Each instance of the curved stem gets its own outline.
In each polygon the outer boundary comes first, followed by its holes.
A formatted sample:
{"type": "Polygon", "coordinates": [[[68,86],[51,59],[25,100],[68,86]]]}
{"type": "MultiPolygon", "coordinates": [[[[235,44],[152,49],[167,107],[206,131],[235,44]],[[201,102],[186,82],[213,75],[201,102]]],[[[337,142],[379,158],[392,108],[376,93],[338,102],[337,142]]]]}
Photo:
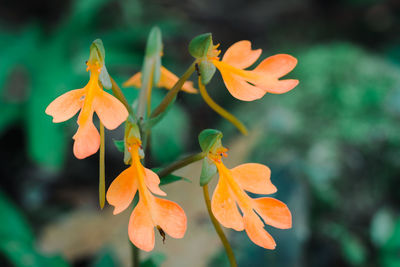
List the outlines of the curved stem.
{"type": "Polygon", "coordinates": [[[99,204],[101,209],[103,209],[105,204],[105,142],[104,125],[103,125],[100,120],[100,140],[99,169],[99,204]]]}
{"type": "Polygon", "coordinates": [[[110,79],[112,84],[112,91],[114,95],[117,99],[121,101],[121,102],[127,109],[130,115],[134,117],[132,118],[136,118],[135,114],[132,108],[128,103],[128,102],[125,97],[120,88],[112,77],[110,75],[110,79]]]}
{"type": "Polygon", "coordinates": [[[150,118],[154,118],[156,117],[165,111],[171,102],[173,101],[185,82],[193,73],[195,71],[195,67],[197,63],[197,61],[196,61],[191,64],[191,65],[186,71],[180,78],[173,87],[167,94],[162,101],[152,113],[150,117],[150,118]]]}
{"type": "Polygon", "coordinates": [[[217,233],[220,239],[223,244],[231,266],[233,267],[237,267],[237,264],[235,258],[234,253],[222,229],[219,223],[213,214],[211,208],[211,203],[209,195],[208,185],[204,185],[203,188],[203,192],[204,198],[210,218],[217,233]]]}
{"type": "Polygon", "coordinates": [[[158,172],[156,173],[159,175],[160,179],[163,177],[168,175],[175,171],[188,165],[192,163],[200,160],[204,158],[205,156],[206,155],[202,152],[188,156],[173,163],[164,168],[158,172]]]}
{"type": "Polygon", "coordinates": [[[233,115],[224,109],[220,106],[211,98],[207,92],[205,87],[202,83],[201,81],[201,77],[199,75],[198,82],[200,93],[203,98],[208,105],[216,112],[224,118],[233,124],[243,135],[247,135],[248,133],[247,128],[233,115]]]}

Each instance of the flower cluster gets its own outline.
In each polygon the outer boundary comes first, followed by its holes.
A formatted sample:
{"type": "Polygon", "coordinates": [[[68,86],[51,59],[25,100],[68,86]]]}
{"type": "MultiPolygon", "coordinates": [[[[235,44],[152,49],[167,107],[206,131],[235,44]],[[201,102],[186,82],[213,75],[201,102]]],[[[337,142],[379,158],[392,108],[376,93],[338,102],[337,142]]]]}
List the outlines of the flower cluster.
{"type": "MultiPolygon", "coordinates": [[[[203,34],[193,39],[189,46],[189,52],[196,60],[180,78],[161,65],[162,48],[161,33],[157,27],[150,33],[147,45],[143,69],[124,83],[124,87],[136,87],[141,89],[136,110],[127,102],[122,91],[108,73],[105,64],[105,56],[104,47],[99,39],[92,43],[86,71],[90,71],[90,79],[85,87],[67,92],[56,99],[47,107],[46,113],[53,117],[53,122],[62,122],[71,118],[80,110],[77,122],[78,128],[74,137],[73,153],[79,160],[94,154],[103,146],[104,135],[103,124],[107,129],[112,130],[125,123],[125,139],[117,146],[124,154],[124,162],[130,166],[114,179],[107,191],[106,198],[109,204],[114,206],[114,214],[118,214],[125,210],[133,203],[134,208],[129,220],[128,233],[130,241],[137,247],[145,251],[152,251],[155,243],[155,227],[164,239],[165,233],[174,238],[182,238],[186,232],[187,220],[185,213],[179,205],[169,200],[158,197],[168,195],[160,189],[160,178],[164,179],[173,171],[197,160],[203,160],[203,167],[200,176],[200,185],[204,188],[206,202],[215,227],[220,227],[218,222],[225,227],[240,231],[245,231],[250,239],[257,245],[267,249],[274,249],[276,245],[274,240],[264,228],[266,224],[283,229],[291,228],[292,220],[290,211],[284,203],[271,197],[252,198],[246,192],[265,195],[275,193],[277,189],[270,180],[271,171],[266,165],[255,163],[242,164],[230,170],[223,164],[223,157],[227,157],[227,149],[221,144],[222,132],[209,129],[200,132],[199,141],[202,152],[174,163],[158,172],[145,167],[143,162],[150,160],[145,154],[152,127],[160,120],[174,102],[179,91],[195,94],[199,92],[207,104],[219,114],[231,122],[243,133],[247,133],[246,127],[236,118],[213,101],[206,91],[206,87],[218,68],[226,87],[232,96],[243,101],[251,101],[262,98],[266,93],[282,94],[289,91],[298,85],[298,80],[281,78],[293,70],[298,61],[293,57],[285,54],[274,55],[263,60],[252,70],[247,69],[261,57],[261,49],[252,50],[250,41],[239,41],[227,49],[223,57],[219,57],[221,51],[212,42],[211,34],[203,34]],[[151,90],[153,85],[169,90],[162,102],[155,109],[151,111],[151,90]],[[209,205],[208,182],[218,173],[219,179],[209,205]],[[193,82],[187,80],[195,71],[198,75],[198,90],[194,87],[193,82]],[[99,133],[93,122],[93,113],[98,115],[101,129],[99,133]],[[106,92],[103,88],[112,89],[113,95],[106,92]]],[[[101,166],[100,171],[104,173],[104,162],[100,161],[101,166]]]]}

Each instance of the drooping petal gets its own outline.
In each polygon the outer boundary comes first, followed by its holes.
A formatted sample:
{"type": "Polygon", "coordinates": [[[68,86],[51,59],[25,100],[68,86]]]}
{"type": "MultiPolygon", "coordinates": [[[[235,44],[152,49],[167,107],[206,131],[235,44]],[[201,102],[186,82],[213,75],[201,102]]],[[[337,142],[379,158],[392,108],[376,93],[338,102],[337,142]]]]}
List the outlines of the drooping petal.
{"type": "Polygon", "coordinates": [[[147,206],[142,202],[144,201],[139,201],[138,205],[135,208],[130,217],[128,231],[129,238],[134,245],[141,249],[145,251],[150,251],[154,248],[155,238],[154,229],[154,225],[150,214],[147,206]]]}
{"type": "Polygon", "coordinates": [[[292,224],[292,218],[291,213],[287,206],[282,202],[273,198],[265,197],[262,198],[254,199],[255,206],[254,207],[257,212],[262,218],[266,224],[282,229],[287,229],[291,228],[292,224]]]}
{"type": "Polygon", "coordinates": [[[160,180],[157,174],[151,170],[146,168],[144,168],[145,172],[145,181],[146,185],[150,191],[157,195],[166,196],[167,194],[159,188],[160,180]]]}
{"type": "Polygon", "coordinates": [[[182,238],[186,232],[187,224],[187,219],[184,211],[179,205],[174,202],[168,200],[155,197],[155,201],[157,210],[156,212],[157,216],[156,223],[169,235],[174,238],[182,238]]]}
{"type": "Polygon", "coordinates": [[[270,169],[266,166],[261,164],[253,163],[249,163],[245,164],[242,164],[230,170],[234,178],[237,182],[244,190],[249,191],[256,194],[271,194],[277,191],[276,187],[271,183],[270,177],[271,173],[270,169]]]}
{"type": "Polygon", "coordinates": [[[109,204],[115,206],[113,215],[120,213],[128,207],[132,201],[135,195],[137,190],[137,186],[135,177],[135,173],[131,166],[125,170],[116,178],[114,180],[111,184],[107,192],[106,198],[109,204]]]}
{"type": "Polygon", "coordinates": [[[276,54],[278,55],[271,56],[263,60],[253,71],[258,72],[262,74],[267,74],[274,77],[279,78],[287,74],[294,69],[297,64],[297,59],[292,56],[285,54],[276,54]]]}
{"type": "Polygon", "coordinates": [[[125,87],[133,86],[139,88],[141,87],[141,72],[139,72],[135,74],[131,77],[125,82],[123,84],[124,88],[125,87]]]}
{"type": "Polygon", "coordinates": [[[241,41],[237,42],[228,48],[223,57],[222,61],[230,65],[240,69],[244,69],[251,66],[260,56],[263,50],[259,49],[253,50],[251,48],[251,42],[246,40],[241,41]]]}
{"type": "Polygon", "coordinates": [[[224,180],[221,177],[213,194],[212,201],[211,205],[213,214],[217,219],[223,226],[228,228],[232,228],[238,231],[242,231],[244,228],[243,220],[241,215],[238,210],[236,203],[233,197],[231,196],[230,191],[228,186],[224,180]]]}
{"type": "Polygon", "coordinates": [[[276,244],[274,240],[270,234],[264,229],[264,225],[258,216],[252,212],[251,212],[244,214],[244,224],[245,230],[251,241],[255,243],[257,245],[267,249],[275,249],[276,245],[276,244]]]}
{"type": "MultiPolygon", "coordinates": [[[[177,76],[164,67],[162,65],[161,70],[161,76],[157,86],[165,88],[169,90],[174,86],[179,79],[177,76]]],[[[197,93],[197,88],[196,90],[193,86],[193,82],[189,81],[186,81],[183,85],[181,90],[186,92],[189,93],[197,93]]]]}
{"type": "Polygon", "coordinates": [[[76,133],[73,137],[74,141],[75,140],[73,148],[74,155],[79,159],[85,158],[97,152],[99,148],[100,144],[100,136],[98,131],[94,125],[91,119],[84,124],[80,125],[76,133]]]}
{"type": "Polygon", "coordinates": [[[101,121],[107,129],[112,130],[118,127],[122,123],[126,120],[129,114],[127,110],[123,104],[116,98],[105,91],[101,91],[96,97],[93,104],[94,105],[94,109],[101,121]]]}
{"type": "Polygon", "coordinates": [[[60,96],[50,103],[48,107],[46,108],[45,113],[53,117],[53,122],[57,123],[65,121],[73,117],[79,110],[82,106],[82,102],[81,98],[83,97],[85,92],[84,89],[75,89],[77,90],[72,90],[60,96]]]}
{"type": "Polygon", "coordinates": [[[291,71],[295,67],[297,63],[297,59],[289,55],[283,54],[278,54],[265,59],[251,72],[259,74],[257,78],[248,81],[267,91],[268,92],[276,94],[281,94],[287,92],[291,90],[298,85],[299,81],[294,79],[289,79],[279,80],[279,78],[285,75],[291,71]]]}
{"type": "MultiPolygon", "coordinates": [[[[157,87],[162,88],[169,90],[174,86],[179,79],[178,77],[167,69],[165,67],[161,66],[161,74],[160,79],[157,85],[157,87]]],[[[127,81],[123,84],[124,87],[133,86],[140,89],[141,85],[141,72],[139,72],[134,75],[127,81]]],[[[192,94],[198,93],[197,89],[194,88],[193,83],[192,81],[186,81],[183,85],[180,91],[184,91],[188,93],[194,93],[192,94]]]]}
{"type": "Polygon", "coordinates": [[[220,72],[224,81],[225,85],[232,96],[240,100],[245,101],[251,101],[262,98],[266,93],[266,91],[262,89],[248,83],[244,78],[229,71],[223,68],[216,65],[220,72]]]}

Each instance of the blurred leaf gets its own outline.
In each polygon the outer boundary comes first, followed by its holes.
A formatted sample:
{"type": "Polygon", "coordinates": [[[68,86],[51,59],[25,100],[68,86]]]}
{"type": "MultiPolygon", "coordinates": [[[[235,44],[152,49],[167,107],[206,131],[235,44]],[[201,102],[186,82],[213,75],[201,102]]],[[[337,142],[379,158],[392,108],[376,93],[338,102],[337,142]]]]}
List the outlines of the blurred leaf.
{"type": "MultiPolygon", "coordinates": [[[[152,128],[151,145],[152,155],[160,164],[174,161],[184,150],[186,142],[189,124],[188,117],[184,110],[179,105],[175,104],[160,122],[152,128]]],[[[154,90],[152,103],[155,107],[161,100],[161,95],[165,92],[160,92],[160,90],[154,90]]]]}
{"type": "Polygon", "coordinates": [[[115,260],[110,250],[102,250],[97,256],[94,261],[91,265],[93,267],[107,267],[120,266],[115,260]]]}
{"type": "MultiPolygon", "coordinates": [[[[177,181],[185,181],[191,183],[192,181],[190,179],[183,177],[171,174],[168,175],[161,178],[160,179],[160,186],[166,185],[177,181]]],[[[161,168],[153,168],[152,170],[157,173],[158,172],[163,169],[161,168]]]]}
{"type": "Polygon", "coordinates": [[[125,147],[124,140],[117,140],[113,139],[114,144],[118,151],[119,151],[123,153],[124,153],[125,149],[125,147]]]}
{"type": "Polygon", "coordinates": [[[163,262],[165,261],[166,257],[164,253],[158,252],[154,252],[144,261],[139,265],[142,267],[160,267],[163,262]]]}
{"type": "Polygon", "coordinates": [[[0,225],[0,250],[14,266],[19,267],[31,266],[34,267],[65,267],[69,265],[59,256],[49,257],[42,255],[36,251],[34,243],[34,237],[30,227],[21,214],[16,206],[13,205],[4,195],[0,190],[0,218],[2,218],[2,222],[0,225]]]}
{"type": "Polygon", "coordinates": [[[372,242],[375,246],[380,247],[386,243],[388,241],[392,234],[394,229],[394,220],[393,216],[389,210],[385,208],[383,208],[376,212],[372,220],[371,225],[370,233],[372,242]]]}
{"type": "Polygon", "coordinates": [[[2,222],[0,225],[0,237],[1,235],[0,241],[10,239],[19,241],[30,244],[33,242],[34,238],[31,229],[16,206],[8,200],[4,194],[0,190],[0,217],[2,218],[2,222]]]}

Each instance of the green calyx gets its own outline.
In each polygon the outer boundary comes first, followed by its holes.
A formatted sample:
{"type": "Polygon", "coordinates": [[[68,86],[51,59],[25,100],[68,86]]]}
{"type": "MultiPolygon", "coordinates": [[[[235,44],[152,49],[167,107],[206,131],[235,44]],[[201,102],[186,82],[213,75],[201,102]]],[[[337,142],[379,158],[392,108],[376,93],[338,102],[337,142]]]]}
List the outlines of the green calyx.
{"type": "Polygon", "coordinates": [[[213,48],[212,34],[210,33],[206,33],[197,36],[193,38],[189,44],[189,53],[194,57],[198,59],[202,58],[207,56],[209,50],[213,48]]]}
{"type": "Polygon", "coordinates": [[[214,129],[205,129],[199,134],[198,138],[200,146],[202,150],[202,151],[207,153],[217,144],[221,144],[221,140],[223,136],[222,132],[214,129]]]}
{"type": "Polygon", "coordinates": [[[112,83],[105,64],[105,51],[102,40],[101,39],[97,39],[92,42],[92,43],[90,47],[90,51],[89,62],[93,64],[97,62],[98,62],[102,65],[101,70],[99,77],[100,82],[102,83],[103,87],[107,89],[111,89],[112,87],[112,83]]]}
{"type": "Polygon", "coordinates": [[[200,178],[200,186],[203,186],[208,184],[217,172],[217,168],[213,161],[211,160],[207,157],[203,158],[202,167],[200,178]]]}
{"type": "Polygon", "coordinates": [[[189,50],[190,54],[198,60],[198,74],[200,75],[201,81],[204,85],[208,84],[212,78],[215,73],[216,69],[215,65],[208,58],[216,56],[213,50],[217,47],[214,46],[211,33],[205,33],[193,38],[189,45],[189,50]]]}

